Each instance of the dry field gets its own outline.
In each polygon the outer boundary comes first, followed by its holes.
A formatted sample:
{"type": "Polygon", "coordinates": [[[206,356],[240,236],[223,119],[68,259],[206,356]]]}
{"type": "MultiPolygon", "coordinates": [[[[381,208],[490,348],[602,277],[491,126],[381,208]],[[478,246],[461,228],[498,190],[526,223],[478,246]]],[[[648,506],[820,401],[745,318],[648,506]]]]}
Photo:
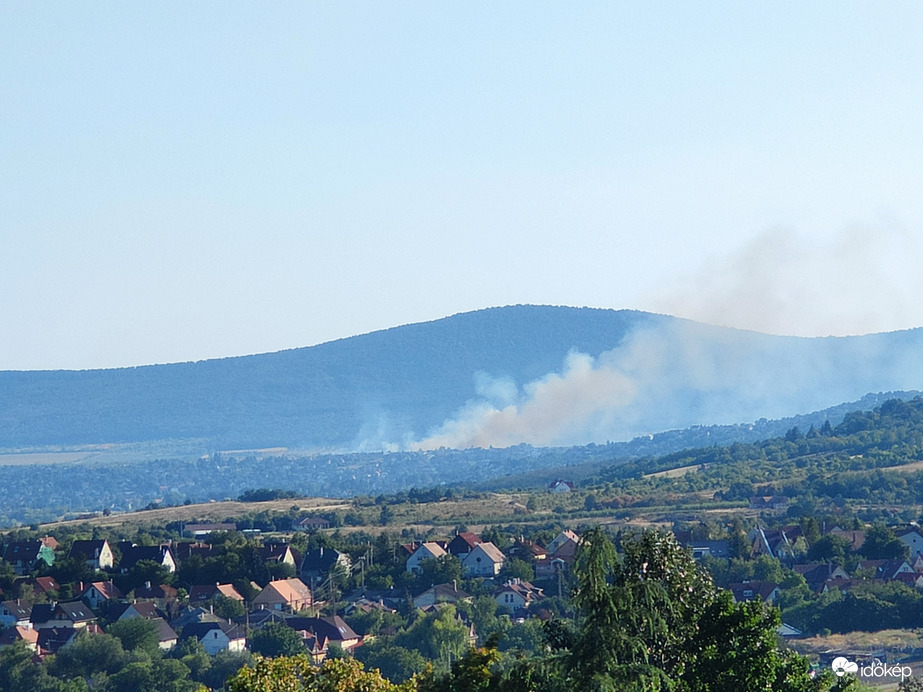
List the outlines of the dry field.
{"type": "Polygon", "coordinates": [[[9,454],[0,454],[0,466],[27,465],[39,465],[69,463],[87,460],[97,454],[97,450],[90,450],[78,452],[51,452],[31,453],[9,454]]]}
{"type": "Polygon", "coordinates": [[[263,502],[245,503],[234,501],[215,502],[163,508],[82,519],[42,525],[49,528],[70,524],[89,524],[93,526],[108,527],[128,525],[160,525],[176,521],[215,522],[257,511],[271,511],[286,512],[295,505],[305,512],[325,512],[346,509],[352,506],[340,500],[324,498],[290,499],[263,502]]]}
{"type": "Polygon", "coordinates": [[[660,477],[673,478],[682,476],[692,472],[698,471],[702,469],[702,465],[698,464],[646,474],[642,477],[654,477],[652,478],[660,477]]]}

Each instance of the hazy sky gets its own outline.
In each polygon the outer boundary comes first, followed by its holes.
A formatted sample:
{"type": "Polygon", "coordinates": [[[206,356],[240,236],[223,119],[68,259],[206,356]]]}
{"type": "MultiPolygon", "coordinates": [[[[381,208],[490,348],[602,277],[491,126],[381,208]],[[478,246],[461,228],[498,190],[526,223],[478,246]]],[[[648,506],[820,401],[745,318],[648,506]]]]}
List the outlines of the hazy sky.
{"type": "Polygon", "coordinates": [[[21,3],[0,6],[0,370],[109,367],[276,351],[499,304],[532,303],[645,309],[776,333],[815,335],[880,331],[923,325],[923,6],[919,3],[571,3],[551,2],[21,3]]]}

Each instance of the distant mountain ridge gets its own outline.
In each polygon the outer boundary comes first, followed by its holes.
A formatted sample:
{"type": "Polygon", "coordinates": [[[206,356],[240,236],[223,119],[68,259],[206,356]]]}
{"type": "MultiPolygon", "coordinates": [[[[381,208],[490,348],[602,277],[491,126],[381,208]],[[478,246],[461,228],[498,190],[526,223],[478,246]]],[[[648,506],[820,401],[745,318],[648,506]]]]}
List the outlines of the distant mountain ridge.
{"type": "Polygon", "coordinates": [[[524,305],[487,309],[276,353],[185,363],[108,370],[0,372],[0,449],[200,438],[213,449],[282,446],[303,449],[345,450],[410,447],[430,439],[431,445],[576,444],[630,439],[640,434],[687,427],[791,416],[858,399],[870,392],[923,389],[923,330],[913,330],[857,337],[817,339],[768,336],[635,311],[524,305]]]}

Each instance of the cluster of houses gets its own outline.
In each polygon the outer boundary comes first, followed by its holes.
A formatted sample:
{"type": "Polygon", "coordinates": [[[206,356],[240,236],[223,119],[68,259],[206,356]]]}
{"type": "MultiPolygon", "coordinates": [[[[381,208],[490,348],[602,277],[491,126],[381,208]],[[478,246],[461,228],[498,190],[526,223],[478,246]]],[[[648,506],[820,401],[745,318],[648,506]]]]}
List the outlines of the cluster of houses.
{"type": "MultiPolygon", "coordinates": [[[[316,593],[327,593],[333,572],[340,570],[348,574],[354,569],[348,554],[329,548],[316,548],[301,556],[286,543],[265,543],[259,552],[263,561],[290,564],[299,576],[269,581],[249,602],[229,583],[190,585],[182,600],[180,590],[164,584],[147,583],[124,595],[112,579],[112,575],[126,574],[142,560],[151,561],[174,573],[179,562],[192,556],[213,554],[218,548],[200,541],[149,546],[119,543],[114,551],[107,540],[74,540],[66,557],[81,560],[96,571],[101,579],[64,588],[51,577],[28,577],[53,564],[57,541],[48,537],[38,540],[12,542],[4,547],[2,556],[22,578],[16,591],[33,596],[0,601],[0,647],[23,640],[39,657],[54,653],[82,632],[102,632],[105,624],[136,617],[153,622],[162,648],[169,651],[179,641],[194,636],[210,655],[223,651],[245,651],[249,634],[271,623],[282,623],[301,633],[307,652],[319,663],[334,643],[347,652],[362,644],[362,640],[339,615],[320,617],[320,610],[327,604],[314,598],[316,593]],[[214,608],[221,598],[243,603],[246,615],[228,620],[214,614],[214,608]],[[55,600],[68,590],[76,597],[65,601],[55,600]],[[115,551],[120,557],[116,566],[115,551]]],[[[404,545],[407,571],[418,572],[424,560],[453,554],[461,560],[464,575],[497,582],[492,593],[498,604],[519,617],[544,595],[543,590],[519,578],[500,583],[496,577],[511,556],[529,561],[541,577],[559,573],[573,562],[579,537],[566,530],[546,547],[521,539],[505,554],[473,533],[459,533],[450,540],[404,545]]],[[[347,605],[343,615],[376,609],[394,612],[408,595],[393,589],[382,592],[363,590],[343,596],[347,605]]],[[[455,584],[440,584],[412,597],[415,607],[428,611],[472,598],[455,584]]]]}
{"type": "MultiPolygon", "coordinates": [[[[803,576],[809,588],[817,595],[835,589],[846,591],[858,584],[898,582],[923,590],[923,534],[917,526],[905,526],[895,530],[895,536],[907,549],[908,558],[860,560],[850,572],[832,562],[814,563],[800,562],[809,547],[800,526],[793,525],[770,529],[758,526],[748,533],[752,557],[765,555],[779,559],[793,571],[803,576]]],[[[728,585],[736,600],[761,600],[768,603],[773,603],[780,590],[779,584],[763,581],[750,581],[728,585]]],[[[725,558],[729,557],[729,542],[725,540],[693,540],[688,532],[676,531],[677,539],[690,549],[696,558],[709,557],[725,558]]],[[[850,552],[861,552],[865,539],[865,531],[832,527],[827,534],[843,539],[850,552]]]]}
{"type": "Polygon", "coordinates": [[[434,541],[402,545],[406,555],[406,568],[408,572],[420,573],[423,560],[438,559],[451,554],[461,562],[463,576],[467,578],[494,578],[500,573],[508,559],[516,558],[532,564],[537,580],[554,577],[561,572],[565,572],[574,561],[580,540],[577,534],[570,530],[564,530],[546,546],[521,538],[504,553],[494,543],[481,541],[476,534],[468,532],[457,533],[450,541],[434,541]]]}

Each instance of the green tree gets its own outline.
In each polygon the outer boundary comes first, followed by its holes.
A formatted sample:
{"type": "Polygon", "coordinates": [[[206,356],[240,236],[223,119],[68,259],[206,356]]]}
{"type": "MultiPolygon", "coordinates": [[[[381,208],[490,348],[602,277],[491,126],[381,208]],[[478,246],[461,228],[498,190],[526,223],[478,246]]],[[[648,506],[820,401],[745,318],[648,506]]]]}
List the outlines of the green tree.
{"type": "Polygon", "coordinates": [[[253,664],[241,668],[228,682],[227,688],[229,692],[413,692],[417,687],[412,681],[398,686],[393,684],[376,671],[365,671],[361,663],[351,658],[326,661],[316,670],[306,655],[299,656],[270,659],[256,657],[253,664]]]}
{"type": "Polygon", "coordinates": [[[366,670],[378,670],[386,678],[395,683],[402,683],[425,671],[428,665],[426,659],[417,651],[398,646],[388,641],[376,639],[371,642],[357,648],[354,654],[355,658],[364,664],[366,670]]]}
{"type": "Polygon", "coordinates": [[[909,555],[909,548],[895,536],[895,532],[883,523],[876,523],[866,530],[864,541],[858,551],[868,559],[906,559],[909,555]]]}
{"type": "Polygon", "coordinates": [[[142,651],[150,655],[159,655],[159,637],[156,627],[153,622],[140,617],[136,617],[115,622],[107,628],[107,633],[120,641],[124,650],[128,652],[142,651]]]}
{"type": "Polygon", "coordinates": [[[298,632],[282,623],[270,623],[253,634],[250,639],[250,647],[252,652],[266,657],[295,656],[304,651],[304,646],[301,636],[298,632]]]}
{"type": "Polygon", "coordinates": [[[67,679],[79,678],[88,679],[97,673],[112,674],[122,669],[127,659],[126,654],[120,640],[107,634],[80,633],[72,642],[60,649],[51,665],[51,673],[56,677],[67,679]]]}

